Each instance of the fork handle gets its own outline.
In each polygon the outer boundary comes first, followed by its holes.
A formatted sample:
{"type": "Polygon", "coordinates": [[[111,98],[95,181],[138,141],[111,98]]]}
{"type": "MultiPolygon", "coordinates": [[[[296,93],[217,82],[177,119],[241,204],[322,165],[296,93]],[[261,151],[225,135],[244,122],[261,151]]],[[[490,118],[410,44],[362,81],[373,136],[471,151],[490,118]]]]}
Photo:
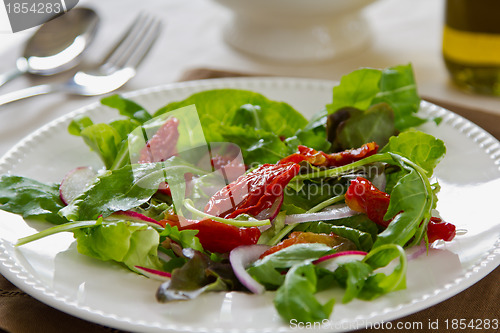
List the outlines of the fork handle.
{"type": "Polygon", "coordinates": [[[40,95],[51,93],[60,90],[60,85],[52,84],[43,84],[45,85],[40,85],[27,88],[19,90],[9,93],[0,96],[0,106],[16,101],[30,97],[40,95]]]}

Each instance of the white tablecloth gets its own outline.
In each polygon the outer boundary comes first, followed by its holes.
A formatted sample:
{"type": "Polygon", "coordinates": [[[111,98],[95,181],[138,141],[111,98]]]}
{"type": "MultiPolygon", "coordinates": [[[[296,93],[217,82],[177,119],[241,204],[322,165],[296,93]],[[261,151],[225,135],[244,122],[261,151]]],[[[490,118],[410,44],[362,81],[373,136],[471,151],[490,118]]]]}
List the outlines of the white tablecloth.
{"type": "MultiPolygon", "coordinates": [[[[425,96],[463,106],[481,109],[493,113],[500,114],[500,98],[466,94],[454,88],[450,83],[441,56],[441,42],[443,15],[443,0],[379,0],[366,9],[365,13],[370,23],[373,37],[370,46],[361,51],[329,61],[311,64],[288,64],[263,61],[235,51],[223,41],[221,31],[230,14],[226,9],[208,0],[148,0],[144,1],[128,0],[81,0],[80,5],[89,6],[98,11],[102,20],[96,39],[87,52],[85,61],[91,63],[105,54],[113,40],[118,37],[125,26],[141,9],[161,16],[165,24],[164,30],[158,42],[141,67],[137,75],[120,92],[133,90],[177,81],[185,70],[200,67],[205,67],[282,76],[306,77],[339,80],[342,75],[360,67],[374,67],[379,68],[411,62],[414,67],[420,93],[425,96]]],[[[0,156],[25,136],[44,124],[76,108],[97,101],[101,97],[72,97],[61,94],[42,96],[0,107],[0,156]]],[[[0,71],[5,71],[14,66],[15,60],[21,53],[24,40],[32,33],[32,29],[18,34],[0,34],[0,71]]],[[[62,77],[44,78],[25,76],[0,88],[0,94],[31,85],[55,81],[62,77]]]]}

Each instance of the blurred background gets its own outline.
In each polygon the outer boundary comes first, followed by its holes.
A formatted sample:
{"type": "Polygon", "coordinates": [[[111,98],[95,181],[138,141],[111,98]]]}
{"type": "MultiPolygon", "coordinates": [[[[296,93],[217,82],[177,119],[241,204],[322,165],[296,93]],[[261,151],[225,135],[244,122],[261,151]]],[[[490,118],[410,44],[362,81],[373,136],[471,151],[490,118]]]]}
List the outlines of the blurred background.
{"type": "MultiPolygon", "coordinates": [[[[456,106],[500,115],[500,98],[464,92],[451,83],[442,56],[442,42],[445,0],[361,0],[357,1],[291,0],[258,1],[228,0],[105,0],[81,0],[78,5],[93,8],[100,16],[100,22],[95,40],[86,52],[84,62],[91,63],[102,57],[127,24],[141,10],[159,15],[164,23],[164,29],[156,44],[133,79],[117,92],[129,91],[198,77],[197,70],[201,68],[255,75],[267,75],[338,80],[344,75],[360,67],[382,68],[412,62],[421,97],[456,106]],[[250,3],[256,7],[254,11],[244,6],[250,3]]],[[[20,139],[45,123],[76,108],[100,99],[101,97],[72,97],[61,93],[48,96],[41,96],[0,107],[0,154],[4,153],[20,139]]],[[[30,29],[14,34],[0,33],[0,71],[7,71],[13,67],[18,56],[22,53],[24,42],[36,29],[30,29]]],[[[68,73],[53,77],[37,77],[26,75],[0,87],[0,94],[37,84],[56,81],[68,73]]]]}

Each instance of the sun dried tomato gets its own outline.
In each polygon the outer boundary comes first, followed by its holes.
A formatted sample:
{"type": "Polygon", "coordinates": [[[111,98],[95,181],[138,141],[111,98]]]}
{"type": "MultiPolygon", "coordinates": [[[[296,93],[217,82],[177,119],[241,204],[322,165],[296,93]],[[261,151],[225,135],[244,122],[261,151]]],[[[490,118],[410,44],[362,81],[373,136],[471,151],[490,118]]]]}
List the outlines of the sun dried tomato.
{"type": "Polygon", "coordinates": [[[330,167],[336,167],[345,165],[362,159],[377,153],[378,149],[378,145],[374,142],[364,144],[364,145],[356,149],[352,149],[336,153],[328,154],[305,146],[299,145],[298,148],[299,152],[286,157],[279,162],[283,164],[291,162],[298,163],[302,161],[306,161],[315,166],[330,167]]]}
{"type": "Polygon", "coordinates": [[[241,176],[236,180],[214,194],[210,199],[205,208],[205,212],[212,215],[227,218],[233,218],[241,214],[248,214],[252,216],[256,216],[260,213],[270,209],[276,201],[283,197],[284,189],[293,177],[299,172],[300,166],[295,163],[288,163],[286,164],[265,164],[250,172],[241,176]]]}
{"type": "MultiPolygon", "coordinates": [[[[384,218],[388,208],[390,200],[390,195],[377,189],[371,182],[362,177],[358,177],[352,181],[345,195],[346,204],[353,210],[366,214],[374,222],[384,227],[388,226],[391,220],[386,221],[384,218]]],[[[446,241],[450,241],[456,236],[456,228],[453,224],[443,221],[436,217],[431,217],[427,227],[427,235],[429,243],[439,239],[446,241]]]]}
{"type": "Polygon", "coordinates": [[[385,214],[386,214],[390,200],[390,195],[379,190],[369,181],[362,177],[357,177],[354,181],[353,179],[345,195],[345,202],[352,210],[366,214],[374,222],[386,228],[390,222],[383,219],[385,214]]]}
{"type": "Polygon", "coordinates": [[[168,220],[163,220],[161,224],[169,224],[172,226],[177,226],[179,230],[199,230],[196,235],[205,250],[212,252],[222,253],[226,253],[241,245],[251,245],[256,244],[261,234],[260,230],[256,227],[238,227],[215,221],[208,219],[204,219],[181,227],[178,219],[170,217],[168,220]]]}
{"type": "Polygon", "coordinates": [[[446,222],[442,221],[442,219],[436,217],[432,217],[429,222],[427,228],[427,232],[428,242],[431,243],[436,240],[441,239],[445,241],[451,241],[455,237],[456,233],[456,228],[453,224],[446,222]]]}

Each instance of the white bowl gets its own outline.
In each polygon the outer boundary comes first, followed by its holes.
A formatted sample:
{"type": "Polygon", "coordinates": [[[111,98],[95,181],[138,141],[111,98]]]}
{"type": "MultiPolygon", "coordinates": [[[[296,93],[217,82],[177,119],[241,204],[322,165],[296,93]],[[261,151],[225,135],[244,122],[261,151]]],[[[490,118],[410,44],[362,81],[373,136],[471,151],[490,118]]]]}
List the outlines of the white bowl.
{"type": "Polygon", "coordinates": [[[232,10],[233,14],[230,21],[226,25],[224,29],[224,37],[227,42],[239,50],[258,56],[271,59],[298,62],[324,60],[358,50],[366,44],[370,38],[370,29],[362,13],[363,8],[376,0],[213,0],[232,10]]]}

